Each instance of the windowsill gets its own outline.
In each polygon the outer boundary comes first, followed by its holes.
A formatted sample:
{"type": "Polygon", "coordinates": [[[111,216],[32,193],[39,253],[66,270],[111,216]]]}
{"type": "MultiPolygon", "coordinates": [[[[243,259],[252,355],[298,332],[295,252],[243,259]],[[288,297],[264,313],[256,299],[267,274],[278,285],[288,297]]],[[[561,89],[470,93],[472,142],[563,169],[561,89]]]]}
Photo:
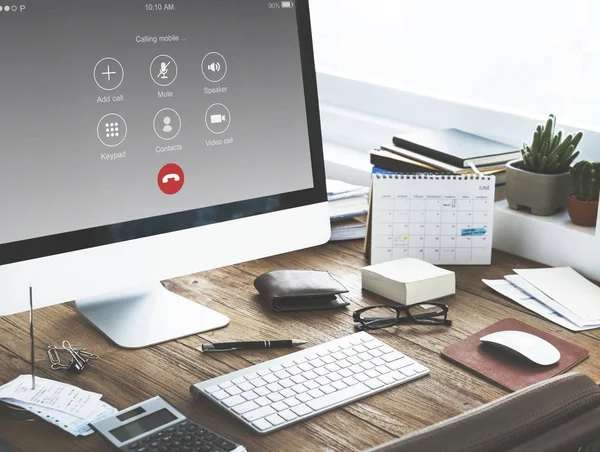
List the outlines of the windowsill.
{"type": "Polygon", "coordinates": [[[365,186],[370,186],[371,174],[371,167],[369,153],[362,149],[358,149],[349,147],[328,141],[324,141],[324,153],[326,172],[328,178],[341,180],[353,184],[365,186]]]}

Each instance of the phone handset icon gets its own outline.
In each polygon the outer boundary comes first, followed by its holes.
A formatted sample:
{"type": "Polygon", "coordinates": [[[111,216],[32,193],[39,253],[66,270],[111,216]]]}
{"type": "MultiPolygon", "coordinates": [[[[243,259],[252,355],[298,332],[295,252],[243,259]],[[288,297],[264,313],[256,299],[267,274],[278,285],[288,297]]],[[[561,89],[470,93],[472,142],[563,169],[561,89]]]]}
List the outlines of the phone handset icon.
{"type": "Polygon", "coordinates": [[[169,174],[165,175],[162,179],[162,183],[165,184],[166,184],[170,181],[168,180],[174,180],[172,181],[178,182],[181,180],[180,176],[177,174],[171,173],[173,174],[169,174]]]}

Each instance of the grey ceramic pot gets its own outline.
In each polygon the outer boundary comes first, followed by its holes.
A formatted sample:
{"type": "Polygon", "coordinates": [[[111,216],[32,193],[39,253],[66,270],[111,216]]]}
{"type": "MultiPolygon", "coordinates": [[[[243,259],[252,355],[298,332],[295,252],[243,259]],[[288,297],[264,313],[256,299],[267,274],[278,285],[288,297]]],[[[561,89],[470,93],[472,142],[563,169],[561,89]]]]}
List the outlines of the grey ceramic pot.
{"type": "Polygon", "coordinates": [[[570,189],[569,172],[555,175],[539,174],[526,171],[520,168],[521,160],[514,160],[506,164],[507,177],[506,182],[506,197],[510,208],[515,210],[524,209],[529,209],[533,214],[543,216],[548,216],[553,214],[558,211],[567,209],[568,196],[570,189]]]}

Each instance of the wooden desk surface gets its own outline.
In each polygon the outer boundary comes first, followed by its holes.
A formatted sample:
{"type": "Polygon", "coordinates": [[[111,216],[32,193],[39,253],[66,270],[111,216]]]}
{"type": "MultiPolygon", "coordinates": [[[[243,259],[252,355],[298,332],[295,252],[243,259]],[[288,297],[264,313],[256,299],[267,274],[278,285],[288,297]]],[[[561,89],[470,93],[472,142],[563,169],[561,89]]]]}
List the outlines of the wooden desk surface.
{"type": "MultiPolygon", "coordinates": [[[[590,358],[575,368],[600,382],[600,336],[598,332],[572,333],[530,313],[493,292],[481,283],[482,278],[501,278],[516,268],[536,267],[534,263],[495,251],[492,266],[470,267],[455,267],[457,278],[457,295],[448,301],[453,327],[405,326],[375,333],[384,341],[420,361],[431,369],[431,375],[405,385],[389,390],[265,436],[259,436],[208,401],[193,402],[188,390],[192,384],[283,355],[290,350],[274,350],[206,355],[196,350],[205,341],[237,341],[259,339],[295,338],[307,340],[314,345],[353,333],[352,310],[378,303],[383,299],[361,290],[360,269],[365,263],[360,241],[328,245],[179,278],[168,283],[169,289],[229,316],[232,321],[227,328],[136,351],[118,349],[84,321],[69,303],[36,311],[37,367],[40,376],[57,379],[104,395],[104,400],[120,410],[159,394],[163,395],[187,416],[245,445],[249,451],[330,451],[359,451],[448,418],[504,395],[504,391],[441,358],[439,354],[443,348],[503,318],[513,317],[583,346],[589,350],[590,358]],[[350,290],[348,309],[317,313],[273,314],[257,302],[253,279],[264,272],[280,268],[327,269],[350,290]],[[65,338],[102,356],[81,375],[50,371],[45,349],[48,344],[60,344],[65,338]]],[[[106,451],[110,450],[98,435],[78,439],[40,420],[30,423],[1,418],[0,434],[14,445],[17,451],[60,452],[106,451]]],[[[29,373],[28,314],[0,319],[0,383],[5,383],[24,373],[29,373]]]]}

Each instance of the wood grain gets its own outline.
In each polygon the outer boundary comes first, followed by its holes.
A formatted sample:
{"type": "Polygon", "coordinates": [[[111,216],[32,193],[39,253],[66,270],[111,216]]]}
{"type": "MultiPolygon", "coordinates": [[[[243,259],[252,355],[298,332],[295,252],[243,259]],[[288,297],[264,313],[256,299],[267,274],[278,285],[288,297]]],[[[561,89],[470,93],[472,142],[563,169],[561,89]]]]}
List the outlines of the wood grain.
{"type": "MultiPolygon", "coordinates": [[[[360,451],[453,416],[504,395],[503,390],[440,358],[442,349],[504,318],[515,318],[579,344],[590,351],[590,358],[575,369],[600,381],[600,337],[598,332],[572,333],[533,314],[493,292],[481,282],[481,278],[498,279],[518,268],[536,267],[540,265],[494,250],[492,266],[449,267],[457,273],[457,295],[447,299],[453,324],[450,328],[408,325],[374,333],[387,343],[420,361],[431,369],[430,376],[384,392],[265,436],[257,435],[208,401],[195,402],[189,394],[190,384],[284,355],[286,350],[255,351],[206,355],[197,350],[203,342],[291,338],[303,339],[314,345],[353,333],[352,310],[386,301],[360,288],[360,268],[366,264],[360,242],[340,242],[179,278],[165,282],[168,289],[229,316],[232,322],[226,328],[136,351],[117,349],[77,314],[70,303],[36,311],[36,361],[40,376],[55,379],[104,394],[104,400],[120,410],[156,395],[162,395],[188,416],[245,445],[249,451],[329,451],[360,451]],[[272,313],[259,302],[252,281],[263,272],[282,268],[327,270],[347,287],[350,292],[345,298],[352,304],[346,309],[315,313],[272,313]],[[102,357],[80,375],[50,371],[46,351],[47,344],[60,344],[64,339],[98,353],[102,357]]],[[[17,451],[81,452],[110,450],[98,435],[78,439],[42,421],[28,422],[0,418],[0,434],[15,445],[17,451]]],[[[29,371],[28,314],[21,314],[0,319],[0,384],[29,371]]]]}

